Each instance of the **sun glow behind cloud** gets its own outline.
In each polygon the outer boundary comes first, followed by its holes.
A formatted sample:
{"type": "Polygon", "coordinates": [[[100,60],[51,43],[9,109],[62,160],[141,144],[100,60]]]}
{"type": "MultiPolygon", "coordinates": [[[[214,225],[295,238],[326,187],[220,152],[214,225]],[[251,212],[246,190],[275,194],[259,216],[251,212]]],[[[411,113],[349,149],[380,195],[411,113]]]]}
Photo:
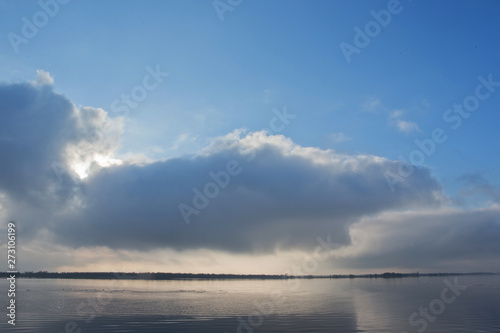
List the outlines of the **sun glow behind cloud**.
{"type": "Polygon", "coordinates": [[[73,116],[78,131],[74,139],[69,142],[65,148],[66,162],[70,169],[76,173],[80,179],[85,179],[93,172],[101,168],[120,165],[124,162],[120,159],[114,157],[115,152],[118,147],[120,141],[120,137],[124,131],[124,120],[121,116],[115,117],[109,117],[109,113],[100,108],[84,107],[73,107],[73,116]]]}
{"type": "Polygon", "coordinates": [[[88,160],[85,162],[78,162],[70,164],[70,167],[78,176],[82,180],[88,177],[92,169],[96,169],[95,167],[96,163],[99,167],[104,168],[113,166],[122,165],[123,161],[119,159],[114,158],[110,156],[105,156],[97,154],[93,156],[93,159],[88,160]]]}

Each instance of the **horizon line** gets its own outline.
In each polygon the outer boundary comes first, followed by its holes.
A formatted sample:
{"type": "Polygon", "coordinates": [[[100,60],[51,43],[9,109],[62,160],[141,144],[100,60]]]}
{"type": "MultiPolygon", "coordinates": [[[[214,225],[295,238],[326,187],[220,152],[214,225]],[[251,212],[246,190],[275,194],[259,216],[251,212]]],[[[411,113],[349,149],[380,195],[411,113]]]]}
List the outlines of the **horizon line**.
{"type": "Polygon", "coordinates": [[[55,272],[41,271],[35,272],[31,271],[19,272],[12,272],[6,271],[0,273],[0,277],[7,277],[14,275],[18,278],[43,278],[52,279],[56,278],[65,279],[104,279],[108,280],[115,279],[148,280],[163,280],[196,279],[213,280],[217,279],[221,280],[238,279],[288,279],[303,278],[312,279],[327,278],[331,279],[354,278],[400,278],[423,277],[448,276],[473,275],[499,275],[500,272],[448,272],[426,273],[414,272],[410,273],[392,272],[377,273],[355,274],[332,274],[310,275],[269,274],[245,274],[223,273],[183,273],[161,272],[55,272]]]}

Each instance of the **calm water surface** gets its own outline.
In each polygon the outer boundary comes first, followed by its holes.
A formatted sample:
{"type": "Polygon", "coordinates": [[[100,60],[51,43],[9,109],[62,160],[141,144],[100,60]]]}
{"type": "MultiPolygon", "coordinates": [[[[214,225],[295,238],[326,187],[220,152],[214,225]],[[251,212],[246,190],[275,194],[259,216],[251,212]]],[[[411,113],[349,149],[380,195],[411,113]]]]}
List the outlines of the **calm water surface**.
{"type": "Polygon", "coordinates": [[[111,280],[17,279],[17,315],[15,327],[7,324],[7,281],[2,281],[0,285],[3,312],[0,324],[0,332],[179,332],[403,332],[500,332],[500,276],[459,276],[455,282],[455,277],[427,277],[400,279],[333,279],[297,280],[161,281],[111,280]],[[444,283],[446,279],[452,285],[467,286],[466,290],[452,290],[444,283]]]}

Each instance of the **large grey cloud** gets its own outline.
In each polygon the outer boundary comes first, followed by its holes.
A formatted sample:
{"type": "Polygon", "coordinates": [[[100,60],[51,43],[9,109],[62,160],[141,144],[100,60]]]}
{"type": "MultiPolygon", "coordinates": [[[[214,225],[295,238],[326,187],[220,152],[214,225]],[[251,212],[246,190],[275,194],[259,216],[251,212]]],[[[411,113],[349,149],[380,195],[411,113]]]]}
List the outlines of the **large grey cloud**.
{"type": "Polygon", "coordinates": [[[26,235],[32,234],[49,222],[53,220],[53,216],[75,199],[80,190],[80,182],[70,167],[71,163],[78,162],[90,170],[98,167],[85,159],[82,155],[93,156],[97,153],[109,153],[116,145],[116,139],[121,130],[121,119],[108,119],[104,110],[93,108],[77,108],[64,96],[53,91],[49,74],[40,70],[36,81],[31,83],[0,83],[0,151],[2,155],[2,163],[0,163],[0,193],[4,193],[3,205],[8,207],[8,218],[26,221],[26,235]]]}
{"type": "Polygon", "coordinates": [[[460,271],[481,270],[498,271],[498,265],[500,261],[500,206],[493,205],[489,207],[467,211],[455,208],[445,207],[439,209],[397,212],[385,212],[376,216],[367,217],[351,227],[351,234],[354,243],[337,251],[336,256],[336,261],[345,267],[360,268],[396,267],[402,269],[447,271],[451,270],[460,271]]]}
{"type": "MultiPolygon", "coordinates": [[[[297,146],[288,139],[259,132],[244,135],[238,131],[216,140],[200,154],[191,158],[178,158],[142,165],[127,164],[93,171],[85,181],[79,182],[65,174],[63,181],[56,182],[52,163],[57,160],[67,164],[77,161],[88,163],[98,151],[112,149],[116,143],[107,139],[103,127],[108,117],[103,110],[91,108],[75,108],[71,102],[53,91],[50,85],[25,84],[2,85],[0,92],[4,132],[7,139],[2,140],[2,149],[9,163],[3,164],[0,185],[12,198],[22,201],[37,192],[38,203],[48,201],[42,194],[50,194],[49,199],[57,201],[58,197],[50,193],[54,188],[67,190],[59,195],[66,199],[72,192],[71,199],[63,201],[64,206],[43,206],[46,223],[62,243],[77,246],[100,245],[122,248],[146,248],[169,247],[179,249],[210,248],[234,251],[270,251],[277,247],[288,248],[299,248],[311,243],[314,237],[328,233],[340,244],[349,244],[348,226],[363,216],[389,209],[434,204],[440,188],[427,169],[421,169],[412,177],[401,184],[398,192],[391,192],[384,176],[387,170],[395,171],[399,163],[368,155],[342,155],[335,152],[297,146]],[[193,205],[194,187],[203,191],[206,183],[213,182],[208,173],[225,170],[229,161],[237,161],[242,172],[231,177],[229,186],[221,190],[217,197],[210,199],[209,206],[191,217],[193,223],[186,225],[179,210],[179,203],[193,205]]],[[[44,225],[44,221],[37,221],[38,226],[44,225]]]]}
{"type": "Polygon", "coordinates": [[[128,165],[105,169],[90,178],[84,185],[85,199],[78,214],[67,218],[58,229],[64,232],[64,239],[82,245],[87,244],[134,248],[171,247],[179,249],[212,248],[236,251],[269,251],[278,246],[283,248],[304,247],[319,235],[330,234],[339,245],[349,243],[348,226],[364,215],[395,208],[435,205],[439,186],[425,168],[407,182],[413,182],[396,193],[390,190],[383,175],[386,170],[396,168],[398,163],[372,156],[351,156],[297,146],[283,137],[257,132],[242,137],[231,135],[227,138],[221,138],[214,146],[223,141],[222,148],[212,149],[207,153],[193,158],[177,158],[144,166],[128,165]],[[194,187],[202,192],[206,183],[213,182],[208,173],[225,170],[228,161],[237,161],[242,172],[231,177],[229,184],[196,215],[192,215],[192,222],[188,226],[184,221],[178,207],[181,202],[193,207],[194,187]],[[255,153],[252,162],[246,160],[255,153]]]}
{"type": "Polygon", "coordinates": [[[28,193],[39,192],[45,192],[51,181],[51,161],[62,161],[63,149],[68,142],[73,140],[74,126],[72,119],[72,104],[62,96],[54,93],[51,87],[46,85],[37,86],[27,83],[17,84],[0,84],[0,110],[1,114],[0,131],[0,150],[2,154],[2,162],[0,166],[0,187],[10,195],[18,200],[26,199],[28,193]]]}
{"type": "Polygon", "coordinates": [[[108,162],[117,146],[122,128],[122,118],[110,118],[105,110],[89,107],[77,108],[64,96],[54,92],[49,80],[39,80],[35,83],[0,84],[0,147],[4,161],[0,166],[0,193],[3,199],[1,205],[9,217],[21,221],[25,241],[41,232],[65,247],[82,247],[105,246],[113,249],[138,250],[169,248],[177,250],[210,249],[239,253],[270,253],[278,249],[309,249],[316,245],[316,237],[329,235],[339,247],[332,260],[346,267],[406,267],[431,266],[446,261],[473,260],[480,257],[493,260],[499,251],[493,240],[498,233],[498,209],[465,211],[458,209],[443,215],[446,205],[440,185],[427,168],[417,168],[411,177],[402,178],[393,192],[385,179],[386,172],[397,174],[400,162],[370,155],[340,154],[334,151],[300,146],[285,137],[264,132],[234,132],[214,140],[210,146],[191,157],[182,157],[142,164],[124,163],[118,166],[108,162]],[[238,164],[238,173],[230,177],[230,183],[194,214],[189,216],[190,224],[186,224],[179,208],[180,204],[196,208],[193,202],[194,188],[203,192],[207,183],[215,183],[210,174],[226,170],[228,162],[238,164]],[[74,170],[88,177],[80,181],[74,170]],[[63,169],[54,169],[54,162],[63,169]],[[104,156],[107,163],[98,162],[104,156]]]}

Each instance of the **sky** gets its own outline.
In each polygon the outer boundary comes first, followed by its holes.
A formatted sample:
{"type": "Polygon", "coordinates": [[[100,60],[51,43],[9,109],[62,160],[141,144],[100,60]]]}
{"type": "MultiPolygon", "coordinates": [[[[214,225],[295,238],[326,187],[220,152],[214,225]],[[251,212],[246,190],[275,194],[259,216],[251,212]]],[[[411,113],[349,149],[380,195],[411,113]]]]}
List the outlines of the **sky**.
{"type": "MultiPolygon", "coordinates": [[[[499,1],[422,1],[230,0],[106,1],[52,0],[30,1],[0,0],[0,250],[7,252],[7,223],[15,220],[19,271],[134,271],[281,274],[338,274],[395,271],[445,272],[500,271],[500,158],[498,152],[500,108],[499,1]]],[[[7,270],[7,262],[1,261],[0,270],[7,270]]]]}

